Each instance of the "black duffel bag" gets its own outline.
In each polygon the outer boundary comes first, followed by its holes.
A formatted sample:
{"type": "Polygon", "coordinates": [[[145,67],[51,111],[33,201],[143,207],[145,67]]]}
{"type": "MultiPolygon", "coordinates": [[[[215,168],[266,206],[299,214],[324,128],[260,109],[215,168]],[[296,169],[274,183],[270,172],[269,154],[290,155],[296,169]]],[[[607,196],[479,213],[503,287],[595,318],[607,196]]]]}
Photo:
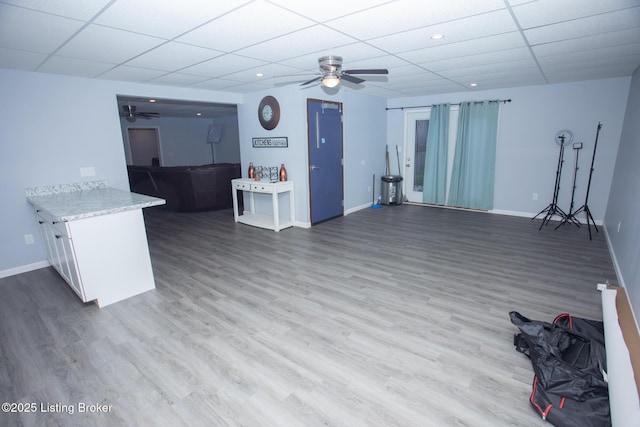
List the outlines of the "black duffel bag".
{"type": "Polygon", "coordinates": [[[608,388],[605,378],[606,372],[606,362],[604,342],[604,331],[602,322],[579,318],[564,314],[557,316],[553,323],[530,320],[516,312],[509,312],[511,322],[520,329],[520,333],[514,336],[514,344],[517,350],[530,358],[535,373],[530,402],[543,418],[557,427],[611,427],[608,388]]]}

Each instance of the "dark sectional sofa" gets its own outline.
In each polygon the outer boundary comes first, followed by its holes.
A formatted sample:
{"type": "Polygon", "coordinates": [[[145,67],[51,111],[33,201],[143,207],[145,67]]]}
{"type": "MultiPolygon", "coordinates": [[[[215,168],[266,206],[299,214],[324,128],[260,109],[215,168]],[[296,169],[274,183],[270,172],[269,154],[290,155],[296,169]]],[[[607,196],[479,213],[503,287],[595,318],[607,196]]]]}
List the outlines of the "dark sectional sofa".
{"type": "Polygon", "coordinates": [[[130,191],[166,199],[166,208],[171,210],[184,212],[214,210],[232,207],[232,200],[231,179],[241,178],[241,168],[239,163],[221,163],[198,166],[183,166],[169,167],[128,165],[130,191]]]}

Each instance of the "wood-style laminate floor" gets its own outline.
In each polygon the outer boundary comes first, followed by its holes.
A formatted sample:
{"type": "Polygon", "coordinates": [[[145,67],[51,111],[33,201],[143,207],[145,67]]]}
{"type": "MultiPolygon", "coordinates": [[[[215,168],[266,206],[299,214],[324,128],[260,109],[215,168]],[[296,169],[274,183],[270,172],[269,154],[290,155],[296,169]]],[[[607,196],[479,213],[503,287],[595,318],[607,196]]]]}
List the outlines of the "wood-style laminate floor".
{"type": "Polygon", "coordinates": [[[608,280],[615,284],[615,275],[602,230],[590,242],[586,229],[567,225],[555,231],[552,224],[538,231],[539,222],[530,219],[406,205],[367,209],[305,229],[291,228],[277,233],[234,223],[231,211],[179,214],[156,208],[144,210],[157,289],[101,309],[93,304],[83,304],[50,267],[0,280],[0,395],[3,402],[36,403],[36,413],[0,413],[0,425],[222,426],[545,426],[528,402],[533,376],[529,360],[514,350],[511,339],[516,331],[507,314],[513,309],[532,319],[550,320],[562,312],[600,320],[600,297],[595,284],[608,280]],[[106,413],[81,413],[80,403],[108,405],[106,413]]]}

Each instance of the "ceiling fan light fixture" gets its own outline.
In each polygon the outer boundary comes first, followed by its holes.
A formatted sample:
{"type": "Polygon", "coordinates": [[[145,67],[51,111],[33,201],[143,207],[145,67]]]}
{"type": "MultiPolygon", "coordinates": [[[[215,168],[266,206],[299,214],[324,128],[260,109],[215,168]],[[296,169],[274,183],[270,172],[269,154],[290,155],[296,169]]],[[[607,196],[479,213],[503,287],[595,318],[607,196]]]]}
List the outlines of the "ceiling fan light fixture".
{"type": "Polygon", "coordinates": [[[322,78],[322,83],[325,87],[330,88],[334,88],[338,86],[340,82],[340,80],[338,76],[334,73],[330,73],[328,74],[322,78]]]}

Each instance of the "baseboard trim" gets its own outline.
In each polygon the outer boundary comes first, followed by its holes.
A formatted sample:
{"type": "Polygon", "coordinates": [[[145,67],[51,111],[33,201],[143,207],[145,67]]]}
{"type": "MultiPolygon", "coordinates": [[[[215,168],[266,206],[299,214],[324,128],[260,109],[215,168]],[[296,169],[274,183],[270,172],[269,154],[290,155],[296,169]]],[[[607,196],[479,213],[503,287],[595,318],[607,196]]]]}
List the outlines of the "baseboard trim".
{"type": "Polygon", "coordinates": [[[38,262],[13,268],[5,270],[0,271],[0,279],[3,278],[12,276],[39,269],[44,268],[50,266],[50,264],[47,260],[38,262]]]}
{"type": "MultiPolygon", "coordinates": [[[[517,211],[501,210],[497,209],[488,211],[489,213],[503,215],[523,217],[533,218],[537,214],[535,213],[517,211]]],[[[550,220],[557,221],[562,221],[562,217],[555,215],[550,220]]],[[[586,220],[582,218],[577,218],[578,222],[582,224],[587,224],[586,220]]],[[[595,224],[598,226],[602,226],[604,221],[600,220],[595,220],[595,224]]],[[[538,219],[542,220],[545,215],[539,215],[538,219]]]]}

